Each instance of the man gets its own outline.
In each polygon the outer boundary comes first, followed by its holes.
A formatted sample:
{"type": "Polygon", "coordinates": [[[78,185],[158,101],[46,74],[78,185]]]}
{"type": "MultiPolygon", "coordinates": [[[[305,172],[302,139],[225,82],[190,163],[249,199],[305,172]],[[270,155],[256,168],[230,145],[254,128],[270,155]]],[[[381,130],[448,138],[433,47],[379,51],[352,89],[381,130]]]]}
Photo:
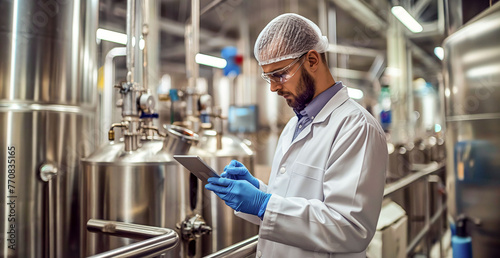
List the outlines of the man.
{"type": "Polygon", "coordinates": [[[241,216],[260,225],[257,257],[366,257],[365,250],[374,234],[382,202],[387,156],[387,147],[384,132],[376,120],[363,108],[348,97],[347,90],[340,82],[335,82],[326,63],[325,54],[328,42],[314,23],[304,17],[294,14],[284,14],[271,21],[260,34],[255,45],[254,54],[263,70],[262,77],[269,82],[271,91],[285,98],[289,106],[293,108],[297,116],[290,120],[281,134],[273,162],[268,186],[252,176],[240,162],[233,161],[225,168],[221,178],[210,178],[206,188],[214,192],[241,216]]]}

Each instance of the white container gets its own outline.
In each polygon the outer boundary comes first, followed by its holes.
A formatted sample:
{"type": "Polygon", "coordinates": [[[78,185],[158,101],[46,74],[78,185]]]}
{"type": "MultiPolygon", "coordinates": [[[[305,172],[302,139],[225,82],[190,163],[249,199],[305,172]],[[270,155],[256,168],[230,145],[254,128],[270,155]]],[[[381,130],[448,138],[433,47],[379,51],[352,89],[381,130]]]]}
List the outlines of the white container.
{"type": "Polygon", "coordinates": [[[372,240],[367,249],[367,257],[372,258],[381,258],[385,257],[398,258],[402,258],[406,257],[407,235],[407,218],[405,210],[394,202],[385,199],[377,225],[377,230],[372,240]]]}

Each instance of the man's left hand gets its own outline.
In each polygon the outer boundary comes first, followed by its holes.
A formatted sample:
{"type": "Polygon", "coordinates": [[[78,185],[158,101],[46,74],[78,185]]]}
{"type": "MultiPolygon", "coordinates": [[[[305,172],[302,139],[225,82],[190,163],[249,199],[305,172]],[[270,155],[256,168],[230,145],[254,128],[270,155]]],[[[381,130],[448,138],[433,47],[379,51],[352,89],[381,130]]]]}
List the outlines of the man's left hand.
{"type": "Polygon", "coordinates": [[[205,188],[213,192],[223,200],[224,200],[226,204],[235,210],[255,215],[259,215],[259,211],[263,203],[268,201],[271,196],[271,194],[266,193],[258,189],[248,181],[244,180],[234,180],[233,179],[212,177],[208,179],[209,183],[205,185],[205,188]]]}

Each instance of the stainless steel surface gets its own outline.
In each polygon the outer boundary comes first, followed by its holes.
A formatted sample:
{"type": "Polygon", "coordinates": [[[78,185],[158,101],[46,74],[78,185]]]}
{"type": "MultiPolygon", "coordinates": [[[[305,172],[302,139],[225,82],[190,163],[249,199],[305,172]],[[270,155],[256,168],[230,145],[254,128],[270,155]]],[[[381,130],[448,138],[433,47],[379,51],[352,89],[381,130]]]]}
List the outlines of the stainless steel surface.
{"type": "Polygon", "coordinates": [[[1,1],[0,36],[0,56],[2,60],[0,67],[1,75],[0,80],[1,84],[0,99],[11,104],[17,103],[24,104],[38,103],[76,106],[81,107],[92,107],[95,99],[94,88],[90,88],[88,83],[95,83],[96,76],[94,64],[95,56],[95,28],[97,20],[97,14],[90,8],[97,8],[91,4],[96,1],[73,2],[62,4],[56,3],[39,6],[35,1],[1,1]]]}
{"type": "MultiPolygon", "coordinates": [[[[202,255],[207,255],[258,234],[258,227],[234,215],[234,211],[229,207],[223,201],[210,191],[202,189],[202,215],[208,225],[212,227],[212,234],[202,237],[202,255]]],[[[217,149],[217,135],[215,131],[207,130],[200,135],[200,141],[197,146],[192,148],[189,154],[194,155],[199,155],[204,161],[218,172],[221,173],[225,166],[229,164],[231,160],[235,159],[241,162],[248,168],[251,173],[255,173],[255,154],[249,142],[240,139],[234,135],[226,134],[222,136],[222,149],[217,149]]]]}
{"type": "Polygon", "coordinates": [[[242,241],[223,249],[219,251],[203,257],[205,258],[209,258],[230,257],[247,257],[250,255],[255,253],[257,248],[258,240],[258,235],[243,241],[242,241]]]}
{"type": "MultiPolygon", "coordinates": [[[[142,146],[133,152],[124,152],[124,143],[113,143],[103,147],[87,158],[82,160],[82,181],[84,192],[81,210],[84,217],[82,222],[85,223],[89,218],[119,221],[161,227],[173,228],[188,216],[201,213],[200,204],[195,200],[200,199],[200,191],[189,185],[190,175],[182,170],[171,154],[163,149],[163,141],[158,140],[142,141],[142,146]]],[[[112,237],[87,233],[81,245],[87,248],[81,256],[91,255],[116,248],[131,244],[134,240],[126,239],[120,239],[112,237]]],[[[184,248],[182,244],[167,254],[167,257],[176,257],[183,256],[184,248]]]]}
{"type": "Polygon", "coordinates": [[[389,163],[388,168],[386,172],[386,183],[390,183],[400,179],[407,175],[411,172],[411,166],[410,153],[413,148],[411,145],[405,144],[398,144],[388,143],[389,163]]]}
{"type": "Polygon", "coordinates": [[[77,174],[79,167],[78,160],[92,152],[94,144],[95,88],[97,72],[95,63],[96,43],[95,36],[97,24],[98,1],[0,1],[0,89],[0,143],[1,149],[0,204],[6,208],[0,215],[2,239],[0,246],[0,257],[67,257],[79,252],[79,226],[78,196],[79,188],[77,174]],[[39,174],[40,170],[50,172],[42,164],[50,164],[52,172],[58,171],[57,175],[39,174]]]}
{"type": "Polygon", "coordinates": [[[470,230],[472,241],[474,257],[500,257],[500,205],[495,205],[500,197],[498,189],[500,185],[500,139],[499,135],[500,127],[500,107],[498,103],[500,99],[500,72],[500,44],[500,3],[497,3],[446,39],[443,45],[445,52],[444,64],[447,130],[446,135],[446,147],[448,155],[447,166],[447,189],[451,194],[448,205],[451,215],[455,217],[462,213],[481,220],[480,228],[471,225],[470,230]]]}
{"type": "Polygon", "coordinates": [[[174,154],[183,154],[188,153],[191,146],[197,144],[199,140],[199,136],[190,130],[178,126],[172,125],[164,125],[164,127],[167,131],[168,135],[164,141],[163,150],[169,153],[174,154]]]}
{"type": "Polygon", "coordinates": [[[179,241],[179,238],[176,232],[167,228],[161,228],[141,225],[112,221],[98,220],[90,219],[87,224],[88,229],[94,232],[100,232],[111,235],[121,237],[126,237],[140,239],[146,239],[142,241],[92,256],[93,258],[116,257],[153,257],[164,253],[176,246],[179,241]]]}

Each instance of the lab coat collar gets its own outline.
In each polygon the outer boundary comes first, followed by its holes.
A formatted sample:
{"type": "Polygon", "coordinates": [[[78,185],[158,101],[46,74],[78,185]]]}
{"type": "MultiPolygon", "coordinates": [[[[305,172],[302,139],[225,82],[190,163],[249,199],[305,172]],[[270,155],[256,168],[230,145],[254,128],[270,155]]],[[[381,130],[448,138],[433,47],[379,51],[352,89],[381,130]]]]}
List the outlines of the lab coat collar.
{"type": "Polygon", "coordinates": [[[347,88],[347,87],[343,86],[342,87],[327,103],[321,110],[317,115],[313,121],[312,124],[317,123],[321,123],[325,121],[335,109],[336,109],[346,101],[349,99],[347,88]]]}
{"type": "Polygon", "coordinates": [[[284,156],[286,153],[293,144],[301,140],[308,135],[311,131],[314,124],[322,123],[329,117],[332,112],[349,99],[347,88],[343,86],[327,103],[321,110],[314,119],[312,123],[308,126],[292,141],[294,130],[296,126],[298,121],[297,117],[293,117],[291,121],[290,128],[287,133],[284,137],[284,141],[282,145],[282,152],[284,156]]]}

